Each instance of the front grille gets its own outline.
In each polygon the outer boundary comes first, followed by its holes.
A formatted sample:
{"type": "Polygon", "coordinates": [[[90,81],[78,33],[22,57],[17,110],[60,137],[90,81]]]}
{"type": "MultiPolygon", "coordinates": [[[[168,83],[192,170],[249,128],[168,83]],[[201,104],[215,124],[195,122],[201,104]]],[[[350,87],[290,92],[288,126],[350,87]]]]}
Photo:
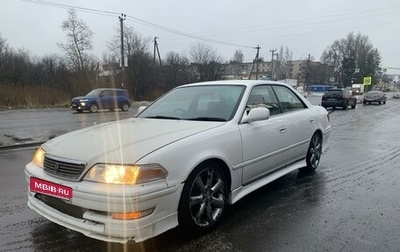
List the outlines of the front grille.
{"type": "Polygon", "coordinates": [[[86,209],[76,206],[65,203],[63,200],[50,196],[42,194],[36,193],[34,197],[40,200],[49,206],[63,213],[71,216],[77,218],[82,219],[83,215],[86,210],[86,209]]]}
{"type": "Polygon", "coordinates": [[[44,160],[44,171],[59,177],[70,179],[78,179],[81,174],[84,170],[86,166],[86,164],[82,162],[76,162],[64,161],[56,159],[51,158],[47,156],[46,156],[44,160]]]}

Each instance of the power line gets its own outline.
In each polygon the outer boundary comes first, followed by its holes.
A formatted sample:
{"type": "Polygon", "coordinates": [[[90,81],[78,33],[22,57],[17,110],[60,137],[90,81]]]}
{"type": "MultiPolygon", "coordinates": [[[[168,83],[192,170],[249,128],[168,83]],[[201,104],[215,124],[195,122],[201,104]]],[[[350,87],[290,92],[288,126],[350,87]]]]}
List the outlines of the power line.
{"type": "MultiPolygon", "coordinates": [[[[237,28],[233,29],[214,31],[206,33],[202,35],[197,35],[177,30],[156,24],[130,15],[126,15],[127,19],[141,25],[149,27],[172,34],[210,43],[241,48],[255,49],[254,47],[241,43],[235,43],[232,38],[229,42],[205,37],[208,36],[222,36],[225,34],[234,33],[241,34],[240,41],[248,41],[261,40],[280,39],[284,38],[318,34],[353,29],[366,28],[396,24],[400,23],[400,21],[385,22],[369,24],[364,25],[333,29],[327,29],[318,31],[314,31],[295,33],[292,32],[281,35],[275,35],[271,32],[266,36],[260,37],[259,35],[256,37],[244,36],[245,33],[258,32],[258,34],[266,31],[281,30],[287,28],[311,26],[317,24],[323,24],[337,22],[347,20],[354,20],[367,17],[369,18],[384,15],[388,15],[394,13],[398,13],[399,6],[391,6],[393,7],[388,7],[376,9],[359,10],[333,15],[328,15],[311,18],[292,20],[261,25],[237,28]]],[[[21,1],[63,9],[75,9],[78,11],[98,15],[114,17],[120,14],[120,12],[116,12],[76,6],[66,4],[56,3],[44,0],[23,0],[21,1]]],[[[164,39],[164,41],[169,39],[164,39]]]]}
{"type": "Polygon", "coordinates": [[[274,23],[270,23],[267,25],[250,26],[238,28],[227,30],[218,30],[203,34],[204,35],[214,35],[212,34],[222,35],[233,32],[237,33],[238,32],[243,31],[250,32],[248,31],[256,32],[272,30],[276,30],[285,28],[289,28],[305,26],[316,25],[327,23],[340,22],[347,20],[354,20],[356,19],[377,17],[378,16],[392,14],[398,14],[398,10],[394,10],[400,8],[400,6],[393,6],[395,7],[370,10],[349,12],[335,15],[319,16],[319,17],[304,19],[299,19],[288,21],[274,23]],[[382,13],[376,13],[380,10],[390,10],[390,12],[382,13]],[[369,12],[374,12],[371,14],[366,14],[369,12]],[[359,13],[364,15],[356,15],[359,13]],[[335,19],[329,19],[331,18],[337,18],[335,19]]]}
{"type": "MultiPolygon", "coordinates": [[[[211,35],[221,35],[229,33],[237,33],[238,31],[253,32],[281,29],[325,23],[329,23],[347,20],[351,20],[368,17],[372,17],[382,15],[387,15],[388,13],[377,13],[380,11],[390,11],[389,13],[399,13],[394,10],[400,8],[400,6],[394,6],[385,8],[353,11],[334,15],[327,15],[314,18],[302,19],[268,24],[267,29],[262,26],[255,26],[238,28],[236,29],[215,31],[200,36],[170,28],[163,26],[129,15],[127,15],[128,19],[142,25],[146,26],[170,33],[194,39],[216,44],[245,48],[253,48],[253,46],[245,45],[245,44],[222,41],[205,37],[203,36],[211,35]],[[331,18],[337,18],[335,19],[329,19],[331,18]]],[[[69,9],[73,8],[80,11],[95,14],[110,16],[120,15],[120,13],[109,11],[99,10],[91,8],[87,8],[70,5],[55,3],[50,1],[40,0],[21,0],[23,1],[37,4],[50,6],[58,8],[69,9]]],[[[274,36],[259,37],[256,39],[265,39],[289,37],[338,31],[346,29],[351,29],[367,27],[380,26],[399,23],[400,21],[393,22],[388,22],[377,24],[373,24],[361,26],[350,27],[313,32],[300,33],[296,34],[290,34],[274,36]]]]}
{"type": "MultiPolygon", "coordinates": [[[[180,31],[166,27],[153,23],[143,20],[126,14],[127,19],[141,24],[150,27],[160,30],[172,33],[191,38],[208,42],[218,44],[246,48],[253,48],[252,46],[227,42],[198,36],[185,32],[180,31]]],[[[120,13],[108,11],[103,11],[89,8],[85,8],[76,6],[61,4],[51,2],[42,0],[22,0],[22,1],[34,3],[44,5],[60,8],[66,9],[70,9],[72,8],[80,11],[87,12],[95,14],[100,14],[109,16],[112,15],[119,15],[120,13]]]]}

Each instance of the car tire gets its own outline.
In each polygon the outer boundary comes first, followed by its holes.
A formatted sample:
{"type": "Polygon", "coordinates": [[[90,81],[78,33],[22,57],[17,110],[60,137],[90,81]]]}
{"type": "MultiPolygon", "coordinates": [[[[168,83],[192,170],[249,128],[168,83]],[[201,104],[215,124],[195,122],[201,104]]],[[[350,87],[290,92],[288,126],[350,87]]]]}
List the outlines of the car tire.
{"type": "Polygon", "coordinates": [[[225,209],[227,194],[227,185],[225,172],[215,164],[211,163],[207,163],[200,166],[193,171],[186,180],[181,197],[178,210],[178,220],[181,227],[192,234],[204,234],[211,230],[218,225],[221,220],[225,209]]]}
{"type": "Polygon", "coordinates": [[[380,106],[382,102],[380,101],[378,103],[380,106]]]}
{"type": "Polygon", "coordinates": [[[320,162],[320,161],[322,154],[322,139],[320,134],[319,133],[315,133],[311,139],[309,147],[307,153],[306,158],[306,162],[307,166],[302,170],[304,170],[308,172],[312,172],[316,170],[320,162]]]}
{"type": "Polygon", "coordinates": [[[98,110],[98,105],[96,103],[92,103],[89,108],[89,111],[92,113],[96,113],[98,110]]]}
{"type": "Polygon", "coordinates": [[[129,109],[129,104],[125,102],[123,104],[122,102],[121,109],[123,111],[128,111],[129,109]]]}
{"type": "Polygon", "coordinates": [[[386,103],[386,101],[383,101],[384,106],[386,103]]]}
{"type": "Polygon", "coordinates": [[[354,109],[356,108],[357,104],[356,100],[354,103],[354,105],[351,105],[351,108],[354,109]]]}
{"type": "Polygon", "coordinates": [[[346,101],[345,103],[344,101],[343,110],[347,110],[348,106],[348,101],[346,101]]]}

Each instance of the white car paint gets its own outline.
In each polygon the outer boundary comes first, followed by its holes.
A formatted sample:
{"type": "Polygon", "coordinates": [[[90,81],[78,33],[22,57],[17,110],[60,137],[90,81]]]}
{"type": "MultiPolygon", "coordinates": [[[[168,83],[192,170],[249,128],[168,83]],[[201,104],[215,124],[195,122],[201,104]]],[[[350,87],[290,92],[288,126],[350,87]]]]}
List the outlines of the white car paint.
{"type": "MultiPolygon", "coordinates": [[[[32,162],[26,165],[25,174],[28,184],[33,177],[72,188],[74,196],[69,200],[61,200],[67,205],[76,206],[84,210],[83,218],[77,218],[56,210],[35,197],[36,193],[28,190],[28,206],[53,222],[82,233],[87,236],[105,241],[125,243],[131,241],[140,242],[158,235],[178,225],[178,207],[185,182],[189,175],[198,165],[207,160],[220,160],[229,170],[231,183],[226,203],[232,204],[251,192],[288,173],[306,166],[305,158],[311,138],[315,132],[320,131],[325,148],[330,132],[330,127],[325,108],[314,106],[302,96],[285,84],[265,81],[221,81],[218,85],[245,85],[246,89],[236,112],[231,119],[225,122],[217,121],[201,121],[135,118],[99,125],[69,133],[49,141],[41,147],[50,158],[79,161],[86,164],[85,170],[78,179],[65,179],[49,174],[32,162]],[[137,185],[126,185],[106,184],[83,180],[85,175],[95,163],[112,163],[137,164],[158,163],[168,171],[167,178],[137,185]],[[254,108],[254,113],[245,113],[247,100],[253,86],[265,84],[281,85],[292,90],[304,104],[305,109],[270,116],[266,108],[254,108]],[[146,210],[155,209],[151,215],[134,220],[113,220],[108,212],[125,212],[146,210]]],[[[208,82],[194,85],[214,85],[216,82],[208,82]]]]}

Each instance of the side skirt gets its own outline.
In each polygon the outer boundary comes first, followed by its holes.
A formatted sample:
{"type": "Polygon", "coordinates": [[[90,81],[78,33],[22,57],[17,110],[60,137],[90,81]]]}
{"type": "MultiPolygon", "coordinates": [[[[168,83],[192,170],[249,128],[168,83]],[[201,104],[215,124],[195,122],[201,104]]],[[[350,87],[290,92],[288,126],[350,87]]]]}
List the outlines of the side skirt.
{"type": "Polygon", "coordinates": [[[305,159],[296,162],[282,169],[280,169],[273,173],[271,173],[262,178],[257,180],[250,184],[245,185],[238,188],[231,192],[231,194],[227,202],[229,204],[233,204],[248,194],[285,175],[293,171],[304,167],[307,165],[305,159]]]}

